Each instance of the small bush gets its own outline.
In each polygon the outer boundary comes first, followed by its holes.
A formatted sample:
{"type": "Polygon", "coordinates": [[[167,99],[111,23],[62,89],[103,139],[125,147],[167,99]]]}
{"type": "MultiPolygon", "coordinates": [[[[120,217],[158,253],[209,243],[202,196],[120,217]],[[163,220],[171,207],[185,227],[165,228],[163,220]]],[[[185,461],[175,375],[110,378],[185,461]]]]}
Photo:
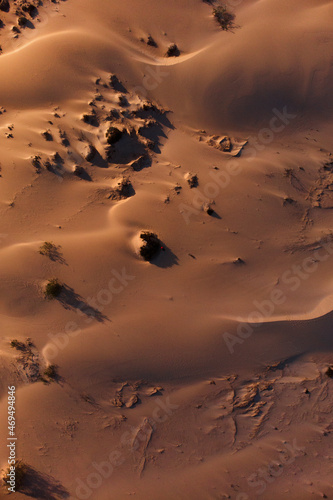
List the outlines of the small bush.
{"type": "Polygon", "coordinates": [[[110,86],[114,88],[116,86],[119,84],[119,81],[118,77],[114,74],[110,74],[109,81],[110,86]]]}
{"type": "Polygon", "coordinates": [[[37,9],[36,8],[33,4],[29,3],[30,4],[25,4],[22,6],[22,10],[25,12],[30,13],[28,14],[32,17],[37,13],[37,9]]]}
{"type": "Polygon", "coordinates": [[[85,159],[89,162],[93,162],[93,161],[95,157],[98,153],[96,147],[91,144],[89,144],[86,149],[85,155],[85,159]]]}
{"type": "Polygon", "coordinates": [[[53,380],[57,378],[58,373],[57,372],[57,366],[52,364],[46,368],[44,372],[44,376],[48,378],[49,379],[53,379],[53,380]]]}
{"type": "Polygon", "coordinates": [[[107,130],[106,135],[107,143],[111,145],[115,144],[116,143],[121,139],[122,135],[122,131],[115,127],[112,126],[107,130]]]}
{"type": "Polygon", "coordinates": [[[141,246],[140,251],[140,255],[145,259],[143,260],[149,261],[159,252],[161,247],[161,243],[157,235],[151,232],[145,231],[140,234],[140,238],[143,240],[144,244],[141,246]]]}
{"type": "Polygon", "coordinates": [[[13,339],[10,343],[11,347],[17,349],[17,350],[21,350],[25,349],[25,345],[24,343],[17,340],[18,339],[13,339]]]}
{"type": "Polygon", "coordinates": [[[10,8],[9,0],[0,0],[0,10],[6,12],[8,12],[10,8]]]}
{"type": "Polygon", "coordinates": [[[28,23],[28,19],[26,17],[22,16],[21,15],[18,19],[18,25],[21,27],[25,27],[28,23]]]}
{"type": "MultiPolygon", "coordinates": [[[[19,491],[23,484],[25,478],[28,472],[28,466],[21,460],[16,460],[15,465],[15,481],[16,491],[19,491]]],[[[3,476],[3,482],[6,486],[8,483],[8,479],[7,474],[11,473],[10,472],[10,467],[9,467],[5,469],[3,476]]]]}
{"type": "Polygon", "coordinates": [[[82,115],[82,120],[86,123],[94,126],[98,126],[99,123],[95,113],[93,110],[91,113],[86,113],[82,115]]]}
{"type": "Polygon", "coordinates": [[[213,14],[215,18],[220,25],[223,30],[227,31],[233,27],[233,25],[234,15],[227,11],[227,8],[223,6],[220,6],[213,9],[213,14]]]}
{"type": "Polygon", "coordinates": [[[129,104],[127,99],[125,95],[120,95],[118,99],[119,105],[125,107],[123,106],[128,106],[129,104]]]}
{"type": "Polygon", "coordinates": [[[59,279],[50,279],[46,285],[44,293],[47,298],[54,298],[58,296],[61,293],[62,287],[61,283],[57,280],[59,279]]]}
{"type": "Polygon", "coordinates": [[[148,35],[147,41],[147,45],[154,47],[157,47],[157,44],[151,35],[148,35]]]}
{"type": "Polygon", "coordinates": [[[51,242],[46,241],[40,246],[39,253],[42,255],[50,257],[56,250],[56,246],[51,242]]]}
{"type": "MultiPolygon", "coordinates": [[[[53,137],[50,131],[51,130],[47,130],[43,132],[42,133],[43,138],[47,141],[53,141],[53,137]]],[[[20,25],[21,27],[21,24],[20,25]]]]}
{"type": "Polygon", "coordinates": [[[28,469],[27,465],[21,460],[17,460],[15,466],[15,476],[16,488],[18,491],[21,487],[23,483],[27,473],[28,469]]]}
{"type": "Polygon", "coordinates": [[[188,183],[190,188],[196,188],[198,186],[199,182],[198,178],[196,174],[192,175],[191,174],[187,180],[188,183]]]}
{"type": "Polygon", "coordinates": [[[175,44],[173,44],[169,46],[165,55],[165,57],[178,57],[180,55],[180,51],[177,45],[175,44]]]}
{"type": "Polygon", "coordinates": [[[293,177],[293,169],[291,168],[285,168],[284,171],[284,177],[291,178],[293,177]]]}

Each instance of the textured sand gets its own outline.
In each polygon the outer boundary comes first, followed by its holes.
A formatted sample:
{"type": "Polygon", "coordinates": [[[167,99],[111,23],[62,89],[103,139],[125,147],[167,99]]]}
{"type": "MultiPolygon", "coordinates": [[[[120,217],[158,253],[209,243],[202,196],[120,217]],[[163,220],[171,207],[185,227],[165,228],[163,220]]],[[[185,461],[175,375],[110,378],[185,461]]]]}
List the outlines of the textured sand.
{"type": "Polygon", "coordinates": [[[7,385],[17,385],[17,454],[30,468],[21,491],[11,498],[120,500],[132,497],[144,500],[253,500],[308,500],[333,497],[332,437],[333,381],[325,372],[332,363],[333,153],[332,139],[333,3],[326,0],[245,0],[228,5],[235,16],[233,30],[223,32],[212,15],[213,4],[199,0],[139,1],[74,0],[45,2],[16,39],[10,28],[18,22],[13,1],[9,12],[2,12],[0,71],[0,306],[1,468],[7,462],[7,385]],[[141,230],[156,232],[164,249],[149,263],[139,257],[141,230]],[[48,280],[56,277],[64,286],[58,298],[46,300],[43,291],[48,280]],[[124,131],[115,146],[107,145],[106,132],[111,125],[124,131]],[[58,365],[56,381],[39,380],[49,363],[58,365]],[[40,255],[39,248],[47,240],[56,245],[51,256],[40,255]],[[179,57],[164,57],[172,42],[180,49],[179,57]],[[25,343],[21,351],[9,346],[13,338],[25,343]],[[188,181],[196,175],[198,184],[191,188],[188,181]],[[150,34],[157,46],[146,44],[150,34]],[[109,83],[112,74],[119,80],[109,83]]]}

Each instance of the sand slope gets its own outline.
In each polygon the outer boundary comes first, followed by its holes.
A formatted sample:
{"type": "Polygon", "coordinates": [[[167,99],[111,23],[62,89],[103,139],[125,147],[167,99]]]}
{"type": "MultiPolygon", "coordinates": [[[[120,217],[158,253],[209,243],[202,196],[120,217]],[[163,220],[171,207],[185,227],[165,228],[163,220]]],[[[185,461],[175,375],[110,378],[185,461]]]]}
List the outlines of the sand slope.
{"type": "Polygon", "coordinates": [[[230,8],[236,14],[232,31],[222,31],[212,16],[212,4],[198,0],[142,1],[68,0],[43,4],[15,39],[11,27],[18,22],[14,9],[1,13],[0,98],[0,307],[1,467],[7,461],[7,385],[17,385],[18,456],[31,467],[21,492],[11,498],[165,499],[302,500],[332,497],[332,380],[325,372],[332,363],[332,187],[333,183],[332,130],[332,1],[245,0],[230,8]],[[151,263],[143,261],[137,253],[140,231],[156,231],[164,248],[151,263]],[[43,289],[50,278],[57,278],[64,287],[55,300],[45,299],[43,289]],[[122,138],[111,146],[105,134],[111,125],[120,129],[122,138]],[[52,382],[43,374],[49,364],[57,365],[58,376],[52,382]],[[38,249],[47,240],[56,246],[50,256],[41,255],[38,249]],[[180,57],[164,57],[171,43],[177,43],[180,57]],[[24,349],[11,348],[13,338],[24,343],[24,349]],[[147,44],[149,34],[158,46],[147,44]],[[198,185],[189,187],[194,175],[198,185]]]}

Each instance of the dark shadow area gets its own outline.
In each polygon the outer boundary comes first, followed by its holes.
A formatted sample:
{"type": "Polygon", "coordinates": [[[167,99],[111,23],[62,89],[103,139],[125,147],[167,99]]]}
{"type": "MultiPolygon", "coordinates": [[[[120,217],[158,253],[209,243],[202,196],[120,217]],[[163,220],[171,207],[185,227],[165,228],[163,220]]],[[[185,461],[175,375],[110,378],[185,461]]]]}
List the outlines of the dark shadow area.
{"type": "Polygon", "coordinates": [[[51,365],[44,371],[45,372],[40,374],[40,381],[41,379],[44,384],[50,385],[52,383],[57,383],[62,386],[64,386],[65,380],[58,372],[58,367],[55,365],[51,365]]]}
{"type": "Polygon", "coordinates": [[[83,167],[79,166],[77,166],[74,171],[74,175],[78,177],[80,179],[87,181],[92,181],[92,179],[90,175],[83,167]]]}
{"type": "Polygon", "coordinates": [[[234,265],[238,266],[242,266],[246,264],[246,263],[243,259],[239,258],[238,258],[234,260],[233,263],[234,265]]]}
{"type": "Polygon", "coordinates": [[[216,211],[212,209],[212,211],[213,212],[209,213],[210,217],[215,218],[221,220],[221,215],[220,217],[216,211]]]}
{"type": "Polygon", "coordinates": [[[169,268],[175,265],[179,265],[178,262],[178,258],[162,241],[161,243],[161,249],[157,256],[150,260],[150,263],[160,268],[169,268]]]}
{"type": "Polygon", "coordinates": [[[51,261],[60,263],[61,264],[68,265],[62,254],[60,246],[54,246],[49,250],[48,257],[49,257],[51,261]]]}
{"type": "Polygon", "coordinates": [[[181,53],[177,45],[175,44],[171,44],[168,48],[166,53],[165,56],[166,57],[179,57],[181,53]]]}
{"type": "Polygon", "coordinates": [[[70,145],[69,139],[68,138],[66,134],[66,132],[62,131],[60,131],[59,134],[61,140],[61,144],[65,147],[69,147],[70,145]]]}
{"type": "Polygon", "coordinates": [[[155,145],[151,148],[154,152],[159,154],[161,152],[160,148],[161,144],[160,139],[163,138],[168,138],[164,131],[165,127],[167,129],[174,130],[174,125],[170,121],[165,111],[161,110],[151,103],[145,105],[140,109],[131,114],[142,119],[147,121],[147,125],[140,128],[139,135],[151,141],[155,145]],[[149,124],[150,120],[154,123],[149,124]]]}
{"type": "Polygon", "coordinates": [[[127,184],[122,186],[121,190],[119,191],[121,198],[128,198],[133,196],[137,193],[131,183],[129,183],[127,184]]]}
{"type": "MultiPolygon", "coordinates": [[[[124,110],[120,113],[128,119],[140,118],[143,122],[138,130],[133,130],[129,132],[125,129],[121,130],[117,127],[111,126],[107,133],[108,145],[106,148],[106,155],[108,162],[117,164],[133,166],[131,167],[137,171],[151,166],[151,161],[149,157],[149,151],[161,154],[161,138],[166,139],[167,135],[164,131],[165,128],[174,129],[164,110],[159,108],[152,103],[147,101],[141,104],[139,109],[129,112],[124,110]],[[143,156],[145,159],[145,164],[143,164],[143,156]]],[[[112,110],[107,119],[112,121],[113,115],[119,115],[118,111],[112,110]]]]}
{"type": "Polygon", "coordinates": [[[53,137],[50,131],[44,131],[42,134],[43,138],[47,141],[49,142],[53,141],[53,137]]]}
{"type": "Polygon", "coordinates": [[[109,162],[121,164],[127,164],[146,154],[146,149],[144,145],[140,143],[136,135],[129,135],[128,133],[124,133],[120,139],[116,144],[109,145],[106,150],[107,157],[109,162]]]}
{"type": "Polygon", "coordinates": [[[100,124],[98,118],[94,112],[90,112],[92,113],[87,113],[82,116],[82,118],[83,122],[90,125],[94,127],[99,127],[100,124]]]}
{"type": "Polygon", "coordinates": [[[293,363],[299,359],[300,357],[301,359],[301,355],[297,354],[280,361],[274,364],[270,365],[266,367],[266,371],[272,371],[274,372],[278,370],[282,370],[287,367],[288,367],[288,365],[293,363]]]}
{"type": "Polygon", "coordinates": [[[39,472],[29,465],[26,465],[26,473],[22,485],[18,491],[23,495],[40,500],[52,500],[69,499],[71,494],[55,479],[51,476],[39,472]]]}
{"type": "Polygon", "coordinates": [[[93,397],[85,393],[81,393],[83,394],[80,394],[80,398],[84,401],[94,406],[99,406],[98,404],[93,397]]]}
{"type": "MultiPolygon", "coordinates": [[[[20,28],[27,28],[33,30],[35,29],[35,27],[33,23],[29,19],[25,18],[24,17],[25,21],[22,21],[20,22],[25,24],[19,24],[20,28]]],[[[21,19],[20,17],[19,19],[21,19]]]]}
{"type": "Polygon", "coordinates": [[[108,164],[107,159],[106,161],[96,149],[91,160],[88,160],[91,164],[100,168],[108,168],[108,164]]]}
{"type": "Polygon", "coordinates": [[[163,130],[163,126],[157,125],[152,127],[146,128],[142,128],[140,131],[140,135],[152,143],[152,145],[151,150],[158,154],[162,153],[160,148],[161,144],[160,140],[162,136],[162,138],[167,138],[167,137],[163,130]]]}
{"type": "Polygon", "coordinates": [[[64,161],[59,154],[60,153],[55,153],[52,158],[47,160],[44,165],[48,171],[56,175],[57,176],[59,181],[62,182],[63,180],[63,169],[64,161]]]}
{"type": "Polygon", "coordinates": [[[240,27],[234,24],[235,16],[235,15],[227,10],[227,7],[223,6],[217,6],[213,8],[213,15],[215,19],[220,26],[224,31],[229,31],[233,33],[233,29],[240,27]]]}
{"type": "Polygon", "coordinates": [[[28,14],[29,14],[32,19],[36,18],[38,15],[38,10],[36,6],[31,3],[27,3],[29,4],[23,4],[22,7],[22,11],[28,14]]]}
{"type": "Polygon", "coordinates": [[[109,199],[115,200],[118,201],[124,199],[126,199],[135,195],[136,193],[134,188],[131,183],[129,179],[124,178],[123,180],[119,182],[117,187],[113,189],[109,197],[109,199]]]}
{"type": "Polygon", "coordinates": [[[10,8],[9,0],[0,0],[0,11],[7,12],[9,12],[10,8]]]}
{"type": "Polygon", "coordinates": [[[84,299],[72,289],[72,288],[63,283],[61,293],[55,298],[65,309],[81,311],[82,315],[95,319],[99,322],[103,322],[109,319],[101,313],[102,312],[86,303],[84,299]]]}
{"type": "Polygon", "coordinates": [[[110,76],[110,87],[114,89],[114,90],[123,94],[127,94],[128,92],[124,85],[122,83],[118,78],[117,76],[113,74],[113,75],[110,76]]]}
{"type": "Polygon", "coordinates": [[[131,165],[131,168],[135,171],[141,171],[142,169],[151,167],[152,163],[152,161],[151,157],[147,155],[144,155],[133,161],[131,165]]]}

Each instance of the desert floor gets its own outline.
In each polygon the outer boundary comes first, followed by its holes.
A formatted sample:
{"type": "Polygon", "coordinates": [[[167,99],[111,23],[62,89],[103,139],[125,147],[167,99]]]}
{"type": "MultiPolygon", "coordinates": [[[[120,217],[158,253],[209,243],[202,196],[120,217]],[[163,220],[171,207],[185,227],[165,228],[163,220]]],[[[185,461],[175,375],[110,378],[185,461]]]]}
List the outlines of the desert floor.
{"type": "MultiPolygon", "coordinates": [[[[213,15],[214,2],[198,0],[54,0],[29,2],[0,0],[0,14],[0,292],[0,468],[5,469],[8,458],[7,387],[16,386],[16,453],[27,467],[21,488],[9,498],[119,500],[133,498],[140,500],[300,500],[333,499],[333,384],[332,375],[333,279],[333,123],[333,3],[328,0],[230,0],[226,7],[234,16],[229,30],[223,30],[213,15]],[[140,256],[142,230],[156,233],[163,248],[148,262],[140,256]],[[62,291],[54,298],[45,297],[45,287],[51,279],[57,279],[62,291]],[[111,126],[121,131],[114,142],[107,133],[111,126]],[[166,57],[172,43],[176,54],[166,57]]],[[[8,498],[4,487],[0,498],[8,498]]]]}

